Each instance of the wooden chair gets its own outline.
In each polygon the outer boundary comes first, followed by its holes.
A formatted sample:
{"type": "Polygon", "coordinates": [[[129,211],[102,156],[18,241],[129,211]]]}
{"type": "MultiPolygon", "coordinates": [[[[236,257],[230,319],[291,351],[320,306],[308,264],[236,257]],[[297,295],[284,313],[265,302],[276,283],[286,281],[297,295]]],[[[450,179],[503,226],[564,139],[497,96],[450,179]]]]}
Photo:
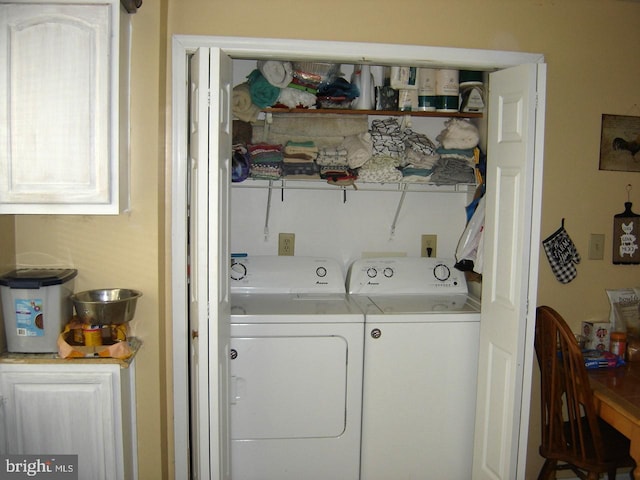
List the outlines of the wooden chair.
{"type": "Polygon", "coordinates": [[[582,480],[597,480],[600,473],[608,473],[608,480],[614,480],[617,468],[634,467],[635,463],[629,454],[629,440],[597,416],[594,405],[594,400],[582,354],[574,335],[562,317],[549,306],[540,306],[536,312],[535,349],[541,372],[542,440],[539,452],[546,460],[538,476],[539,480],[554,479],[556,470],[570,469],[582,480]]]}

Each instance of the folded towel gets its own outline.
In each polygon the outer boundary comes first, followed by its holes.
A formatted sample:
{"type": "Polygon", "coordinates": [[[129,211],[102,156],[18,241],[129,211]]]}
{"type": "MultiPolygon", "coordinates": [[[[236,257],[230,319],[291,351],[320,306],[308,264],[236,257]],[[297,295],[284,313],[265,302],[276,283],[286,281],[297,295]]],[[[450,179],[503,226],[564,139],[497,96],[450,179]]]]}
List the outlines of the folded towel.
{"type": "Polygon", "coordinates": [[[433,155],[426,155],[417,151],[412,149],[408,149],[405,153],[405,156],[403,160],[403,166],[413,166],[417,168],[426,168],[431,169],[436,164],[440,157],[437,153],[433,155]]]}
{"type": "Polygon", "coordinates": [[[282,168],[280,164],[265,165],[261,164],[252,164],[250,170],[250,177],[256,179],[276,180],[282,177],[282,168]]]}
{"type": "Polygon", "coordinates": [[[453,118],[445,122],[445,128],[439,135],[437,139],[445,149],[468,149],[476,147],[479,141],[479,133],[478,128],[466,119],[453,118]]]}
{"type": "Polygon", "coordinates": [[[261,109],[253,103],[251,97],[249,83],[243,83],[233,87],[232,98],[232,113],[234,117],[245,122],[255,122],[261,109]]]}
{"type": "Polygon", "coordinates": [[[371,130],[371,136],[373,144],[373,156],[387,156],[400,157],[404,156],[406,148],[405,144],[400,134],[387,134],[371,130]]]}
{"type": "Polygon", "coordinates": [[[384,119],[373,119],[371,126],[371,131],[376,132],[383,134],[390,134],[388,135],[396,134],[401,135],[401,127],[396,118],[390,118],[384,119]]]}
{"type": "Polygon", "coordinates": [[[433,173],[431,176],[431,181],[437,185],[465,183],[471,184],[475,183],[476,180],[474,168],[470,166],[467,161],[453,158],[445,158],[441,157],[437,164],[435,165],[433,173]]]}
{"type": "Polygon", "coordinates": [[[397,167],[399,166],[397,158],[385,156],[376,156],[367,161],[358,171],[358,182],[383,183],[395,183],[402,180],[402,173],[397,167]]]}
{"type": "Polygon", "coordinates": [[[261,108],[269,107],[275,103],[280,93],[280,88],[276,87],[269,83],[259,70],[255,69],[246,77],[250,88],[251,99],[254,104],[261,108]]]}
{"type": "Polygon", "coordinates": [[[310,108],[315,106],[317,99],[316,95],[300,89],[287,87],[288,88],[282,88],[277,99],[276,104],[281,104],[289,108],[310,108]]]}
{"type": "Polygon", "coordinates": [[[248,150],[252,155],[267,152],[282,152],[282,145],[277,144],[263,143],[252,144],[248,145],[248,150]]]}
{"type": "Polygon", "coordinates": [[[345,147],[324,147],[319,149],[316,161],[318,165],[325,166],[348,166],[348,153],[345,147]]]}
{"type": "Polygon", "coordinates": [[[347,136],[339,147],[347,150],[348,165],[352,168],[358,168],[365,164],[372,156],[372,143],[371,136],[368,132],[362,134],[347,136]]]}
{"type": "Polygon", "coordinates": [[[265,61],[260,60],[256,63],[258,68],[266,80],[272,85],[279,88],[285,88],[293,80],[292,70],[292,66],[290,62],[274,61],[269,60],[265,61]]]}
{"type": "Polygon", "coordinates": [[[402,132],[402,136],[405,144],[408,149],[414,150],[426,155],[434,155],[436,152],[436,146],[426,135],[419,133],[415,132],[409,128],[407,128],[402,132]]]}
{"type": "Polygon", "coordinates": [[[300,142],[292,141],[288,141],[285,146],[283,152],[288,155],[303,154],[313,155],[316,156],[318,151],[318,148],[313,141],[306,141],[300,142]]]}

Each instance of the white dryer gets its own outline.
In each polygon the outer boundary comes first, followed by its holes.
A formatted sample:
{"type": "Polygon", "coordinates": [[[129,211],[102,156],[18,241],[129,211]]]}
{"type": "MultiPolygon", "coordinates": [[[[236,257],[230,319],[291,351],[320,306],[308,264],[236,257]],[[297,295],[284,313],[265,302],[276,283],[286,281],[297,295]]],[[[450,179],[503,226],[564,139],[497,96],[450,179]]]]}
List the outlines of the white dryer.
{"type": "Polygon", "coordinates": [[[454,261],[431,258],[394,257],[356,260],[349,270],[348,291],[365,311],[365,344],[361,470],[361,480],[387,480],[393,478],[420,480],[434,479],[467,480],[471,478],[477,377],[477,361],[479,346],[480,302],[469,294],[464,274],[453,267],[454,261]]]}
{"type": "Polygon", "coordinates": [[[231,437],[232,479],[237,480],[358,480],[359,474],[364,314],[346,294],[344,268],[334,260],[323,258],[272,256],[245,256],[232,258],[231,273],[231,348],[230,374],[231,378],[231,437]]]}

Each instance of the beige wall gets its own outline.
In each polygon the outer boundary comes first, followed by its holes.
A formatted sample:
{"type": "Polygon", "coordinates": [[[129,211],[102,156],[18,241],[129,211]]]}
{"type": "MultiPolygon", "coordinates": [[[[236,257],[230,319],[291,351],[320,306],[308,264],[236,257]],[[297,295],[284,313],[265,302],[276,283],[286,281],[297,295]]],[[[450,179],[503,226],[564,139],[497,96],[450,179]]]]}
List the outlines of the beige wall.
{"type": "MultiPolygon", "coordinates": [[[[626,199],[625,184],[633,184],[632,200],[640,213],[640,173],[604,172],[597,170],[601,113],[640,115],[638,46],[640,42],[640,3],[627,0],[468,0],[332,1],[316,2],[296,1],[145,0],[141,10],[133,16],[132,115],[132,212],[116,217],[16,216],[15,241],[18,261],[47,259],[69,263],[79,269],[77,289],[120,285],[144,291],[134,322],[135,333],[146,342],[137,359],[140,480],[171,478],[170,431],[171,414],[164,409],[171,389],[164,386],[170,363],[171,319],[165,311],[166,249],[165,205],[169,205],[170,178],[165,182],[165,115],[170,115],[170,92],[165,86],[171,34],[223,35],[397,43],[534,52],[544,54],[548,63],[546,131],[542,229],[543,235],[551,234],[565,217],[567,228],[583,258],[576,281],[564,286],[555,280],[543,256],[540,263],[539,303],[554,305],[576,329],[581,319],[606,317],[609,309],[604,289],[640,285],[640,266],[613,266],[610,262],[612,215],[621,212],[626,199]],[[607,257],[604,261],[587,260],[589,233],[605,233],[607,257]]],[[[536,399],[530,446],[530,478],[535,478],[538,465],[536,399]]],[[[3,251],[7,240],[1,236],[3,251]]]]}
{"type": "MultiPolygon", "coordinates": [[[[7,215],[0,215],[0,274],[3,274],[15,268],[15,220],[13,216],[7,215]]],[[[4,328],[0,328],[0,350],[2,350],[6,344],[6,337],[4,328]]],[[[0,326],[3,326],[3,309],[0,309],[0,326]]]]}
{"type": "Polygon", "coordinates": [[[131,211],[119,216],[17,216],[15,231],[18,264],[66,264],[78,269],[75,291],[94,288],[121,287],[138,289],[144,293],[138,303],[135,317],[131,324],[133,333],[142,339],[143,345],[136,358],[138,450],[141,480],[155,480],[167,478],[167,454],[165,398],[164,382],[166,349],[163,344],[166,319],[163,310],[164,297],[162,271],[164,267],[164,167],[164,104],[165,38],[161,36],[162,14],[159,1],[145,0],[143,8],[131,17],[133,27],[131,102],[131,211]]]}

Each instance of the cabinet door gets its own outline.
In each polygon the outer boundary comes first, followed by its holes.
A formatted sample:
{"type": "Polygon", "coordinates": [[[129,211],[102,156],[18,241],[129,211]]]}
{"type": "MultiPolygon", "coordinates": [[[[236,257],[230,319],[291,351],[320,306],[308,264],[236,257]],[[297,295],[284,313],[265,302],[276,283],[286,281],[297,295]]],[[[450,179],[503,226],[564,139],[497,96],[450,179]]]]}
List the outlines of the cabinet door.
{"type": "Polygon", "coordinates": [[[5,441],[0,443],[5,454],[58,455],[65,454],[78,455],[78,478],[89,480],[116,480],[118,467],[116,426],[119,419],[114,400],[115,373],[107,371],[88,373],[72,371],[48,371],[36,368],[29,370],[0,370],[0,394],[3,398],[4,435],[5,441]]]}
{"type": "Polygon", "coordinates": [[[112,38],[113,29],[118,26],[118,10],[108,3],[98,4],[0,4],[0,166],[0,213],[118,213],[102,211],[117,199],[113,188],[117,187],[118,163],[110,164],[111,158],[117,158],[117,144],[112,143],[116,133],[111,120],[116,99],[109,97],[118,93],[113,81],[113,67],[117,75],[117,63],[110,64],[117,55],[112,38]],[[84,209],[70,207],[84,205],[84,209]]]}

